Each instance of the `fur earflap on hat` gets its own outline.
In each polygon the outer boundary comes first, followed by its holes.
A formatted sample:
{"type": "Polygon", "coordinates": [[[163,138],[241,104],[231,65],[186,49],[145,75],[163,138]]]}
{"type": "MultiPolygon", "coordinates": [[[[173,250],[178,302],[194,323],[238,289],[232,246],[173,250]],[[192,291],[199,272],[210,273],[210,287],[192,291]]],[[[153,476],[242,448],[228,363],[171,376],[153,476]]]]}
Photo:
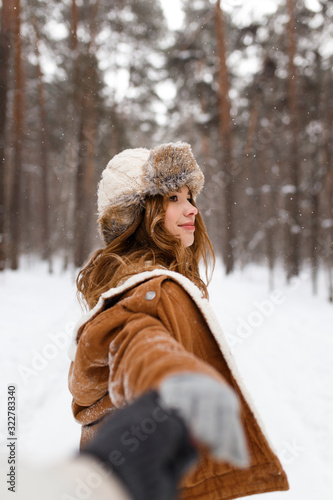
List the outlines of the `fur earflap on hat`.
{"type": "Polygon", "coordinates": [[[98,188],[98,203],[99,223],[104,240],[107,244],[120,235],[133,224],[144,206],[144,201],[147,196],[164,195],[180,189],[186,185],[189,189],[194,200],[202,189],[204,182],[204,176],[193,155],[190,145],[182,142],[163,144],[151,150],[144,148],[128,149],[123,151],[112,158],[103,172],[98,188]]]}

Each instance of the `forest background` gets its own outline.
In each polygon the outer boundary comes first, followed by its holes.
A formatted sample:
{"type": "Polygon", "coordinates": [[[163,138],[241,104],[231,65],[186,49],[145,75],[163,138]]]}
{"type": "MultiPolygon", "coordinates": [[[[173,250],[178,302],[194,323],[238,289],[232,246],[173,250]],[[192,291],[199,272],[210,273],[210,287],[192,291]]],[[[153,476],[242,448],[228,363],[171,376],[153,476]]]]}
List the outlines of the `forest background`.
{"type": "Polygon", "coordinates": [[[257,16],[250,12],[244,16],[245,0],[182,0],[183,18],[181,27],[171,30],[159,1],[141,0],[2,0],[0,44],[0,269],[19,269],[21,256],[46,260],[52,273],[54,258],[61,257],[64,269],[81,266],[92,251],[102,245],[96,226],[96,188],[102,172],[110,158],[127,147],[153,147],[163,142],[188,141],[207,179],[199,204],[217,255],[222,259],[227,274],[249,263],[265,263],[271,271],[271,288],[275,266],[283,266],[287,280],[298,275],[304,266],[311,270],[313,291],[316,292],[318,269],[322,265],[327,275],[327,298],[333,302],[333,152],[332,129],[333,107],[333,0],[277,0],[271,12],[257,16]]]}

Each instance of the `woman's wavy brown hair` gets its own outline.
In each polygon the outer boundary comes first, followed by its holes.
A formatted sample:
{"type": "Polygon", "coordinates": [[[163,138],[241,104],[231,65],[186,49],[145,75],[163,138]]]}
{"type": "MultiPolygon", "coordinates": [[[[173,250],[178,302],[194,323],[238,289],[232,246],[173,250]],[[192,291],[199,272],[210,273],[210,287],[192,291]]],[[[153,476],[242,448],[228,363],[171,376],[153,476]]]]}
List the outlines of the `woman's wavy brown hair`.
{"type": "MultiPolygon", "coordinates": [[[[146,197],[145,206],[133,225],[117,238],[113,240],[105,247],[94,252],[79,272],[76,282],[79,301],[90,309],[95,306],[101,294],[138,272],[152,270],[160,267],[180,273],[196,284],[202,292],[204,297],[208,297],[207,287],[215,264],[214,252],[202,218],[199,211],[195,219],[195,236],[194,243],[185,249],[180,240],[167,231],[164,224],[165,214],[165,202],[162,196],[158,195],[153,197],[146,197]],[[202,261],[204,265],[206,282],[201,279],[199,271],[199,265],[202,261]]],[[[110,217],[107,212],[99,220],[101,231],[106,242],[109,240],[108,236],[110,217]]]]}

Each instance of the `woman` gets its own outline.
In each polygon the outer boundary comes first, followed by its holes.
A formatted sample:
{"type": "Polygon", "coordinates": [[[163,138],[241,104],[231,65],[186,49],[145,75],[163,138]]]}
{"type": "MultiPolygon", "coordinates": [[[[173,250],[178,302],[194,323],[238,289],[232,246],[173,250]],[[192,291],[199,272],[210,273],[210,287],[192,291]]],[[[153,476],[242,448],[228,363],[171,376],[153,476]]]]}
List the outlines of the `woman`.
{"type": "MultiPolygon", "coordinates": [[[[207,300],[207,287],[199,273],[200,260],[207,267],[214,254],[202,219],[194,201],[203,187],[204,177],[187,143],[169,143],[150,150],[142,148],[123,151],[111,160],[104,171],[98,190],[99,225],[106,246],[94,253],[78,275],[77,288],[90,310],[78,326],[72,348],[69,385],[73,398],[73,414],[82,425],[81,447],[90,441],[106,415],[148,390],[158,390],[162,405],[178,410],[200,448],[200,462],[187,475],[181,485],[179,498],[216,500],[229,499],[262,492],[288,489],[287,479],[279,461],[271,449],[263,432],[259,418],[243,385],[228,347],[207,300]]],[[[129,439],[144,440],[150,432],[139,427],[124,439],[123,446],[130,446],[129,439]]]]}

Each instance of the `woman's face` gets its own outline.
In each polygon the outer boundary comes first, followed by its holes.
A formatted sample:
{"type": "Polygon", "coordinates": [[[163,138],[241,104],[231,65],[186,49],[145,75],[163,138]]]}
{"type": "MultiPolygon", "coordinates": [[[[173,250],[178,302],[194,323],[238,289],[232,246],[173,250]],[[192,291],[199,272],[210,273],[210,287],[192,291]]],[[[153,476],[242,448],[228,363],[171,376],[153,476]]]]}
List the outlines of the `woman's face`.
{"type": "Polygon", "coordinates": [[[175,191],[169,194],[165,199],[165,222],[164,220],[165,227],[170,233],[180,239],[182,243],[185,247],[191,246],[194,242],[195,222],[195,217],[198,212],[197,208],[193,206],[191,202],[192,200],[191,194],[186,185],[178,191],[175,191]]]}

